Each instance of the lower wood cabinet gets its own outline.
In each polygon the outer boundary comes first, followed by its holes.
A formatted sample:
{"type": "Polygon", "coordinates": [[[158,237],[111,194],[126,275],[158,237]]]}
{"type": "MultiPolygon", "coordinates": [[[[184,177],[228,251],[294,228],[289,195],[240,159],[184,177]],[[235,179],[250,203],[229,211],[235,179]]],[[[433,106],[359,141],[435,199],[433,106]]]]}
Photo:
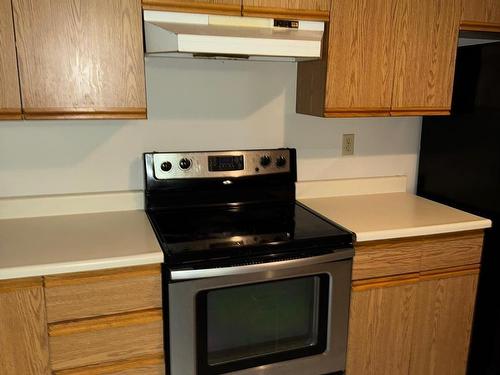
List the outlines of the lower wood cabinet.
{"type": "Polygon", "coordinates": [[[163,314],[161,303],[161,274],[160,265],[154,265],[93,272],[85,272],[65,275],[6,281],[0,281],[0,375],[42,375],[46,374],[65,375],[95,375],[99,374],[144,375],[162,375],[166,373],[163,343],[163,314]]]}
{"type": "Polygon", "coordinates": [[[8,281],[0,281],[0,375],[39,375],[50,374],[47,328],[45,317],[45,303],[42,278],[33,278],[8,281]]]}
{"type": "Polygon", "coordinates": [[[408,374],[412,345],[412,341],[417,303],[417,295],[418,287],[416,281],[410,281],[402,284],[396,282],[383,287],[354,287],[351,299],[347,367],[347,375],[399,375],[408,374]]]}
{"type": "Polygon", "coordinates": [[[451,272],[447,274],[440,274],[423,276],[418,285],[417,306],[414,325],[412,356],[410,363],[410,375],[465,375],[476,294],[479,268],[469,270],[451,272]]]}
{"type": "Polygon", "coordinates": [[[379,276],[354,280],[352,289],[347,364],[347,375],[465,375],[476,295],[483,235],[481,231],[465,233],[366,243],[359,245],[354,259],[353,276],[377,274],[379,276]],[[453,267],[443,268],[445,255],[453,267]],[[379,257],[386,245],[386,259],[379,257]]]}

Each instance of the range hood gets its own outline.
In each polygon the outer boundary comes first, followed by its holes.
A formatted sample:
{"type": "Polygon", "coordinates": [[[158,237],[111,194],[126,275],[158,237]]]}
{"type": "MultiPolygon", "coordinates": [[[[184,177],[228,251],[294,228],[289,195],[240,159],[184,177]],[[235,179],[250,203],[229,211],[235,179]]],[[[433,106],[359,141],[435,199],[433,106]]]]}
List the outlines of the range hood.
{"type": "Polygon", "coordinates": [[[237,59],[291,61],[313,60],[321,58],[322,42],[324,27],[324,22],[296,21],[289,21],[260,18],[225,16],[157,11],[144,11],[144,20],[146,51],[147,56],[181,57],[237,59]]]}

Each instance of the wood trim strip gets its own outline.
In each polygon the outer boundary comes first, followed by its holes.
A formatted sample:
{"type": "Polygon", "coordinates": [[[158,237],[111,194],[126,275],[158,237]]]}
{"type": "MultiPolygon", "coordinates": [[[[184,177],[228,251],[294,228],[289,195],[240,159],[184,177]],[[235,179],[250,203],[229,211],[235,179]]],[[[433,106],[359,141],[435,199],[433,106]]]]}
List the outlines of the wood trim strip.
{"type": "Polygon", "coordinates": [[[48,331],[50,337],[69,335],[100,330],[114,328],[124,327],[134,325],[141,325],[159,321],[161,321],[163,316],[161,307],[157,309],[145,310],[136,312],[117,314],[108,316],[86,319],[77,320],[68,322],[56,323],[49,324],[48,331]]]}
{"type": "Polygon", "coordinates": [[[59,119],[147,119],[147,112],[146,108],[124,108],[102,108],[98,109],[90,108],[23,108],[23,118],[30,120],[59,119]]]}
{"type": "Polygon", "coordinates": [[[265,7],[247,6],[243,5],[242,12],[243,16],[256,17],[262,17],[280,19],[290,19],[294,20],[297,19],[306,20],[321,21],[328,22],[330,18],[330,11],[302,9],[289,9],[277,8],[265,7]]]}
{"type": "Polygon", "coordinates": [[[31,278],[12,279],[6,280],[0,280],[0,293],[6,293],[15,291],[19,289],[26,288],[41,287],[43,286],[43,282],[41,277],[33,277],[31,278]]]}
{"type": "Polygon", "coordinates": [[[356,243],[355,246],[360,247],[369,247],[375,245],[393,244],[397,244],[403,241],[406,242],[421,242],[425,240],[453,239],[459,237],[465,237],[469,238],[484,235],[484,229],[477,229],[473,230],[470,230],[458,232],[444,233],[410,237],[376,240],[360,242],[356,243]]]}
{"type": "Polygon", "coordinates": [[[86,284],[90,282],[96,282],[105,281],[134,277],[151,276],[160,274],[162,265],[156,264],[145,266],[120,268],[100,271],[94,271],[82,272],[52,276],[48,276],[44,277],[44,285],[46,288],[50,288],[71,285],[86,284]]]}
{"type": "Polygon", "coordinates": [[[457,267],[453,267],[444,269],[436,270],[421,272],[420,275],[420,280],[423,281],[456,277],[471,275],[475,275],[479,274],[480,270],[480,264],[475,264],[471,265],[457,267]]]}
{"type": "Polygon", "coordinates": [[[411,284],[419,282],[419,273],[409,273],[411,274],[406,274],[388,277],[375,278],[356,281],[352,281],[352,291],[364,291],[372,289],[391,287],[411,284]]]}
{"type": "Polygon", "coordinates": [[[130,360],[111,362],[104,364],[92,365],[78,368],[55,371],[53,375],[95,375],[116,374],[125,371],[147,366],[164,365],[164,358],[163,354],[155,354],[157,355],[152,355],[135,358],[130,360]]]}
{"type": "Polygon", "coordinates": [[[390,116],[417,116],[426,115],[426,116],[430,115],[437,116],[441,115],[445,116],[446,115],[450,115],[450,108],[432,108],[420,107],[422,108],[416,107],[407,107],[409,108],[391,109],[390,112],[390,116]]]}
{"type": "Polygon", "coordinates": [[[467,31],[475,31],[496,32],[500,32],[500,24],[474,21],[462,21],[460,24],[460,30],[467,31]]]}
{"type": "Polygon", "coordinates": [[[0,108],[0,120],[17,120],[22,119],[22,114],[20,109],[18,108],[0,108]]]}
{"type": "Polygon", "coordinates": [[[160,10],[178,12],[201,13],[225,15],[241,16],[241,5],[219,4],[201,3],[191,2],[183,0],[143,0],[142,5],[144,10],[160,10]]]}
{"type": "Polygon", "coordinates": [[[385,117],[390,115],[390,108],[334,108],[336,109],[325,108],[324,115],[326,117],[385,117]]]}

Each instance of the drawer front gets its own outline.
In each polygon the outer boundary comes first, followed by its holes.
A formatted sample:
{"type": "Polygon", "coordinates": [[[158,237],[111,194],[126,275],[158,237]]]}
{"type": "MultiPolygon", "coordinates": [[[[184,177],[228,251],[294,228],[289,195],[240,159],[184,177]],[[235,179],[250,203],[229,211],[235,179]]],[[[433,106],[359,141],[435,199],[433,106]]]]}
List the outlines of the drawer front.
{"type": "Polygon", "coordinates": [[[158,308],[162,307],[161,288],[161,273],[159,264],[154,266],[137,267],[95,272],[86,272],[60,276],[45,277],[45,288],[47,308],[47,318],[49,323],[77,319],[107,315],[147,309],[158,308]]]}
{"type": "Polygon", "coordinates": [[[378,241],[374,242],[361,243],[355,246],[355,255],[353,263],[353,280],[357,280],[381,277],[385,277],[393,275],[420,272],[421,250],[415,246],[414,241],[397,239],[399,240],[378,241]]]}
{"type": "Polygon", "coordinates": [[[421,271],[427,271],[467,265],[480,264],[484,234],[481,230],[476,232],[469,232],[438,236],[434,238],[430,238],[422,242],[422,260],[421,271]]]}
{"type": "Polygon", "coordinates": [[[51,368],[55,370],[72,369],[92,365],[108,363],[163,353],[163,335],[162,312],[160,308],[155,310],[145,311],[64,323],[49,324],[49,340],[51,368]]]}
{"type": "Polygon", "coordinates": [[[55,371],[53,375],[165,375],[166,373],[163,355],[159,354],[158,355],[146,356],[130,360],[111,363],[107,364],[93,365],[80,368],[55,371]]]}

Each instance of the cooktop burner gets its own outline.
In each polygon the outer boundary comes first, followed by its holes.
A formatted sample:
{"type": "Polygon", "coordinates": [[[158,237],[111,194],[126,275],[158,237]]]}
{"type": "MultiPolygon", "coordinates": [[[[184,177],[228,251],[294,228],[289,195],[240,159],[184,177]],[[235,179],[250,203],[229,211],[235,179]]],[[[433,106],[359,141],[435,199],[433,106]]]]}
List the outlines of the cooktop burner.
{"type": "Polygon", "coordinates": [[[294,204],[234,206],[213,208],[196,208],[180,210],[163,210],[148,213],[152,222],[162,247],[166,253],[167,259],[175,262],[179,260],[200,260],[209,258],[225,256],[234,257],[250,253],[256,254],[269,251],[273,247],[277,249],[286,247],[295,249],[299,247],[336,243],[346,244],[353,240],[351,234],[316,215],[299,204],[294,204]]]}
{"type": "Polygon", "coordinates": [[[296,164],[295,149],[277,149],[271,150],[164,153],[144,154],[146,177],[146,211],[163,249],[168,267],[206,267],[209,262],[212,268],[228,262],[237,262],[267,261],[276,257],[305,257],[330,253],[341,249],[352,248],[352,234],[296,202],[295,198],[296,164]]]}

